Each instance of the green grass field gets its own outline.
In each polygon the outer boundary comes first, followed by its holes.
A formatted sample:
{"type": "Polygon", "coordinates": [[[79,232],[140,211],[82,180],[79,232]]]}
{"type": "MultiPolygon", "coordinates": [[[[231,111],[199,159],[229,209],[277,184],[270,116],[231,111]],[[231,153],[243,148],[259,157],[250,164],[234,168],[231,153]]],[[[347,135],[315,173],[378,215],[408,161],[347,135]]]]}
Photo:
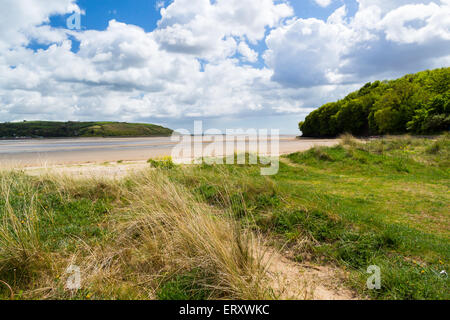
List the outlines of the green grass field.
{"type": "Polygon", "coordinates": [[[309,259],[336,264],[352,272],[348,283],[362,294],[381,299],[449,299],[449,280],[439,275],[442,270],[449,271],[450,253],[450,142],[447,136],[435,141],[408,137],[379,140],[363,144],[347,138],[342,145],[331,148],[315,148],[303,153],[292,154],[283,159],[279,175],[268,178],[259,177],[257,168],[243,167],[198,167],[171,174],[181,183],[191,186],[210,203],[221,207],[229,205],[237,217],[250,217],[251,226],[268,234],[282,236],[281,243],[287,241],[299,261],[309,259]],[[382,268],[383,286],[378,292],[365,290],[366,272],[369,265],[378,265],[382,268]],[[305,237],[309,240],[306,245],[302,241],[305,237]]]}
{"type": "Polygon", "coordinates": [[[172,130],[159,126],[151,124],[121,123],[117,122],[61,122],[39,121],[25,121],[27,122],[5,123],[0,124],[0,138],[27,137],[61,138],[74,137],[135,137],[158,136],[168,136],[172,134],[172,130]]]}
{"type": "Polygon", "coordinates": [[[0,297],[7,299],[13,293],[15,299],[197,299],[221,298],[242,299],[279,298],[265,278],[265,268],[255,247],[255,239],[261,238],[275,248],[281,248],[299,263],[306,261],[320,265],[333,265],[345,272],[344,284],[356,292],[360,298],[383,299],[450,299],[450,281],[441,271],[450,272],[450,139],[448,135],[433,139],[393,137],[362,143],[345,136],[339,146],[314,148],[306,152],[292,154],[281,159],[280,171],[276,176],[262,177],[258,166],[175,166],[168,159],[149,162],[149,169],[116,182],[100,179],[80,180],[53,176],[31,177],[22,172],[1,172],[0,223],[0,281],[0,297]],[[65,268],[72,263],[81,266],[85,280],[82,291],[70,292],[64,289],[65,268]],[[367,290],[367,269],[371,264],[381,267],[382,285],[381,290],[367,290]]]}

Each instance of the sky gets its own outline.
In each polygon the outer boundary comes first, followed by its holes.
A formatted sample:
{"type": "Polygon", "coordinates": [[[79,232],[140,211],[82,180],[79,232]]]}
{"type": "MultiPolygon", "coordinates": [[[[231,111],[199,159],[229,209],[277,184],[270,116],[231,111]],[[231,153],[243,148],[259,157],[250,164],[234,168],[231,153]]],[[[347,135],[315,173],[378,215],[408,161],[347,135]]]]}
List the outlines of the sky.
{"type": "Polygon", "coordinates": [[[322,104],[340,99],[370,81],[392,79],[422,70],[450,66],[450,0],[181,0],[161,1],[139,0],[0,0],[0,122],[31,120],[79,121],[100,120],[155,123],[175,129],[184,128],[192,131],[194,120],[203,120],[205,129],[216,128],[220,130],[241,128],[278,129],[285,134],[298,134],[298,122],[322,104]]]}

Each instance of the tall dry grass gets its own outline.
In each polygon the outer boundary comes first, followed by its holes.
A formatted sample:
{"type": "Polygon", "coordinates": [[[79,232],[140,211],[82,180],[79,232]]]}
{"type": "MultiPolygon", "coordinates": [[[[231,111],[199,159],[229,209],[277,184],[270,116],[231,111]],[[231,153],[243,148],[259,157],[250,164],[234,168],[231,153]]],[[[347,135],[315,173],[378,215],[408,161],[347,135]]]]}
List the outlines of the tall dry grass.
{"type": "Polygon", "coordinates": [[[212,298],[260,299],[268,297],[268,292],[264,279],[266,269],[263,263],[264,250],[260,250],[259,239],[251,233],[241,228],[241,226],[225,213],[214,209],[198,201],[182,186],[171,181],[159,171],[148,170],[130,178],[138,186],[130,190],[124,190],[127,199],[133,204],[124,210],[121,218],[125,222],[118,225],[121,235],[120,242],[129,244],[137,249],[141,256],[148,256],[150,264],[149,268],[164,276],[158,280],[163,281],[176,274],[188,273],[194,270],[200,271],[196,284],[208,292],[212,298]]]}
{"type": "Polygon", "coordinates": [[[207,298],[232,299],[260,299],[273,297],[266,277],[267,271],[265,252],[259,238],[245,229],[225,212],[212,208],[194,198],[191,192],[179,184],[170,180],[163,171],[149,169],[134,174],[122,180],[111,180],[102,178],[76,179],[62,174],[54,175],[47,173],[40,177],[26,178],[23,173],[4,172],[0,174],[0,190],[3,201],[0,214],[0,280],[5,281],[1,275],[8,275],[12,280],[11,271],[19,268],[34,275],[17,284],[7,283],[14,292],[23,291],[22,298],[48,299],[85,298],[85,292],[89,292],[88,297],[100,299],[145,299],[158,297],[158,292],[164,284],[179,276],[190,275],[194,288],[207,293],[207,298]],[[76,252],[55,251],[41,241],[39,220],[43,214],[49,215],[51,221],[52,210],[38,210],[39,202],[36,192],[43,196],[50,191],[57,194],[68,203],[74,199],[85,198],[95,201],[100,194],[107,194],[114,200],[114,208],[103,225],[111,235],[100,242],[91,243],[85,239],[78,239],[76,252]],[[67,278],[66,270],[69,265],[79,265],[82,273],[82,290],[77,292],[65,289],[64,282],[67,278]],[[11,186],[19,183],[24,190],[22,206],[12,206],[11,201],[11,186]]]}
{"type": "Polygon", "coordinates": [[[23,194],[19,195],[28,199],[24,202],[20,211],[14,209],[11,203],[11,188],[13,184],[17,183],[17,176],[10,174],[4,174],[0,173],[0,189],[3,205],[3,211],[0,216],[0,270],[6,266],[10,266],[16,269],[20,269],[24,270],[41,254],[41,243],[39,238],[38,221],[39,218],[36,212],[35,195],[33,194],[29,197],[23,194]]]}

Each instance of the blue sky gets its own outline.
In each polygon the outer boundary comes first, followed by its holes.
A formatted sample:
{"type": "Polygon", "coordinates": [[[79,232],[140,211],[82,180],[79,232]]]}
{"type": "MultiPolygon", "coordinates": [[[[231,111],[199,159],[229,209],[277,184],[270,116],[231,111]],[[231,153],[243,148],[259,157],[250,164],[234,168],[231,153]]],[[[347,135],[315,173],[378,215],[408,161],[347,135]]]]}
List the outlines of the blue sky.
{"type": "Polygon", "coordinates": [[[134,0],[48,0],[44,1],[4,0],[0,5],[0,121],[42,120],[109,120],[159,123],[174,128],[191,128],[194,120],[204,120],[206,128],[278,128],[284,133],[298,134],[298,123],[310,112],[323,104],[343,97],[367,82],[379,79],[389,79],[426,69],[446,67],[450,64],[450,0],[303,0],[299,1],[267,0],[176,0],[166,1],[134,0]],[[80,31],[69,30],[65,20],[75,12],[83,12],[80,31]]]}
{"type": "MultiPolygon", "coordinates": [[[[162,17],[156,7],[157,1],[135,0],[124,1],[122,0],[79,0],[77,3],[81,9],[85,11],[85,14],[82,19],[82,25],[83,29],[87,29],[104,30],[108,26],[108,22],[113,19],[142,27],[147,31],[151,31],[156,28],[157,21],[162,17]]],[[[60,26],[65,24],[65,16],[57,16],[52,19],[51,24],[54,26],[60,26]]]]}
{"type": "MultiPolygon", "coordinates": [[[[151,31],[155,29],[158,21],[161,17],[159,10],[158,4],[163,2],[148,0],[130,0],[126,1],[120,0],[78,0],[76,2],[82,10],[86,13],[82,20],[82,26],[87,29],[104,30],[108,25],[109,20],[114,19],[139,26],[143,28],[147,31],[151,31]]],[[[355,0],[349,1],[337,0],[324,9],[313,0],[295,0],[289,2],[295,11],[296,16],[303,18],[315,18],[325,20],[339,7],[346,3],[350,13],[356,12],[358,5],[355,0]]],[[[61,26],[65,24],[65,16],[54,16],[51,20],[51,26],[61,26]]],[[[165,1],[166,6],[172,1],[165,1]]]]}

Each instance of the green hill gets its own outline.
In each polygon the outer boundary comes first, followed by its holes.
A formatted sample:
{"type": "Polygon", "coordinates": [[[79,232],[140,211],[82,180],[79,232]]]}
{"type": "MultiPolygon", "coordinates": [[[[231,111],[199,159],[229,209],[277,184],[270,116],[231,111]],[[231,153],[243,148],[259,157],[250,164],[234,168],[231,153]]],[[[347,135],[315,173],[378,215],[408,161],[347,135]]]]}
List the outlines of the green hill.
{"type": "Polygon", "coordinates": [[[450,129],[450,68],[442,68],[431,71],[427,70],[416,74],[407,75],[397,80],[368,83],[358,91],[352,93],[343,99],[336,102],[328,103],[311,113],[304,122],[300,122],[299,127],[305,137],[334,137],[344,133],[349,133],[360,136],[387,134],[401,134],[405,133],[418,134],[436,134],[450,129]]]}
{"type": "Polygon", "coordinates": [[[29,137],[42,137],[49,138],[72,137],[136,137],[159,136],[168,136],[172,134],[173,130],[151,124],[122,123],[116,122],[60,122],[38,121],[26,121],[18,123],[0,123],[0,138],[29,137]]]}

